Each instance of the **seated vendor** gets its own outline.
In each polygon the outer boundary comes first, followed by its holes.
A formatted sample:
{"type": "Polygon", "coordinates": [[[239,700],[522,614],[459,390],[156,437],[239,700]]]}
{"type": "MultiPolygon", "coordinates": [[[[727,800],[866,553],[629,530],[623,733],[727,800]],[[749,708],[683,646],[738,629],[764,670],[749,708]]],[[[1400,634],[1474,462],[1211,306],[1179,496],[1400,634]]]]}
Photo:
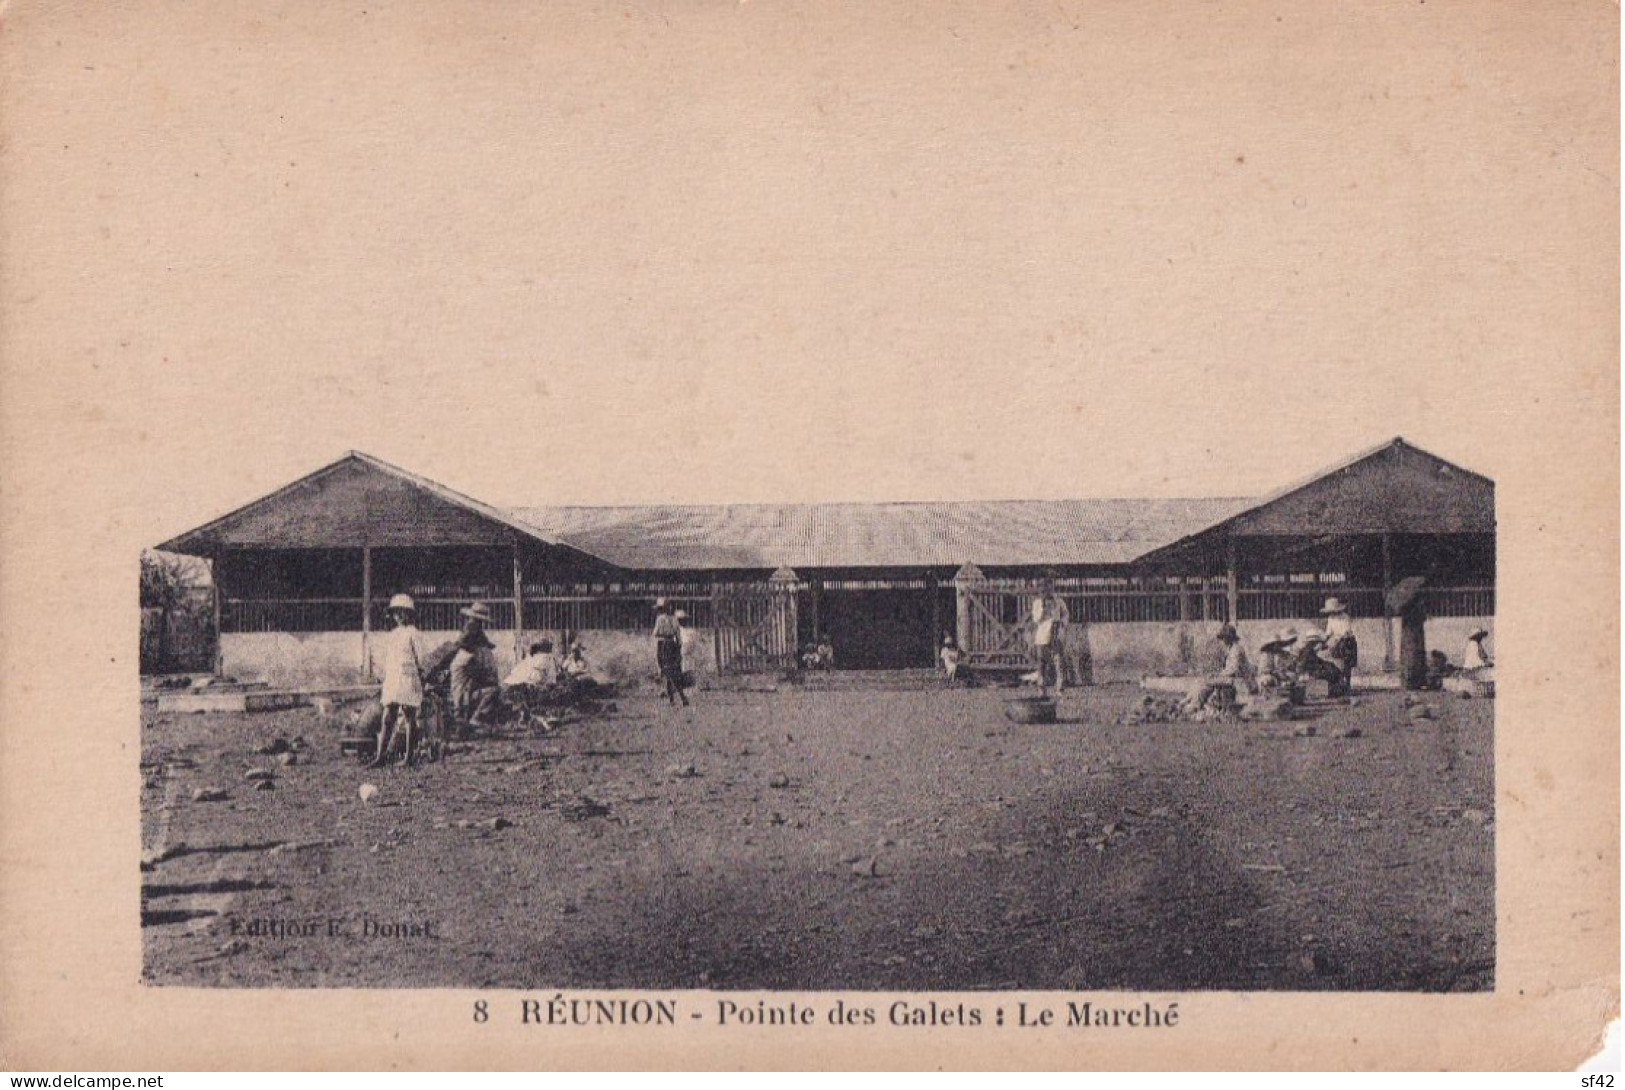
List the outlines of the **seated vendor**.
{"type": "Polygon", "coordinates": [[[945,635],[939,657],[948,683],[953,684],[959,679],[962,655],[952,635],[945,635]]]}
{"type": "Polygon", "coordinates": [[[592,674],[590,666],[584,656],[584,645],[577,641],[572,644],[569,652],[564,658],[560,667],[561,681],[573,695],[589,695],[603,689],[602,685],[592,674]]]}
{"type": "Polygon", "coordinates": [[[1348,691],[1348,677],[1340,663],[1322,654],[1326,638],[1319,633],[1311,632],[1300,637],[1291,667],[1301,680],[1315,679],[1327,682],[1329,696],[1336,697],[1346,695],[1348,691]]]}
{"type": "Polygon", "coordinates": [[[1479,627],[1469,635],[1463,657],[1462,672],[1473,678],[1488,678],[1493,676],[1494,662],[1485,649],[1483,641],[1489,636],[1488,630],[1479,627]]]}
{"type": "Polygon", "coordinates": [[[1324,645],[1319,652],[1322,658],[1330,660],[1340,668],[1341,680],[1338,692],[1333,692],[1334,696],[1347,695],[1351,682],[1353,672],[1358,665],[1358,642],[1355,635],[1349,607],[1337,597],[1329,597],[1320,613],[1325,617],[1324,645]]]}
{"type": "Polygon", "coordinates": [[[512,689],[523,687],[540,690],[554,686],[559,680],[560,666],[555,656],[552,640],[545,638],[531,644],[528,655],[519,661],[503,680],[502,687],[505,696],[512,689]]]}
{"type": "Polygon", "coordinates": [[[1426,684],[1427,689],[1436,691],[1442,689],[1444,680],[1457,672],[1456,668],[1450,663],[1446,654],[1439,650],[1435,650],[1430,653],[1426,684]]]}
{"type": "Polygon", "coordinates": [[[1296,631],[1288,628],[1260,646],[1260,660],[1257,677],[1258,688],[1262,691],[1271,691],[1288,687],[1291,681],[1292,650],[1298,638],[1296,631]]]}
{"type": "Polygon", "coordinates": [[[1193,712],[1199,710],[1218,694],[1228,689],[1234,695],[1238,696],[1249,691],[1253,670],[1234,625],[1227,623],[1221,626],[1215,638],[1225,649],[1225,660],[1218,673],[1194,684],[1186,701],[1186,711],[1193,712]]]}
{"type": "Polygon", "coordinates": [[[456,733],[460,737],[485,724],[497,705],[499,682],[493,650],[495,646],[486,635],[486,627],[494,621],[490,609],[485,603],[476,603],[460,611],[465,621],[450,668],[450,691],[452,704],[460,726],[456,733]]]}

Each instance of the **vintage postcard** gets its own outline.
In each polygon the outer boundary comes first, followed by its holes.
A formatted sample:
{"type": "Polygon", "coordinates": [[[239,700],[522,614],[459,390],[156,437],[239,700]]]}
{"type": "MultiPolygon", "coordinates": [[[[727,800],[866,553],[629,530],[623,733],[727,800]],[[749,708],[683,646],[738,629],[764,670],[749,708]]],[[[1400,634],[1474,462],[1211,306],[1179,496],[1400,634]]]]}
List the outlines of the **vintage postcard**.
{"type": "Polygon", "coordinates": [[[0,1061],[13,1068],[651,1067],[1572,1068],[1598,1047],[1619,993],[1619,378],[1618,7],[1604,3],[1133,4],[455,3],[16,3],[0,15],[0,373],[4,686],[0,745],[0,1061]]]}

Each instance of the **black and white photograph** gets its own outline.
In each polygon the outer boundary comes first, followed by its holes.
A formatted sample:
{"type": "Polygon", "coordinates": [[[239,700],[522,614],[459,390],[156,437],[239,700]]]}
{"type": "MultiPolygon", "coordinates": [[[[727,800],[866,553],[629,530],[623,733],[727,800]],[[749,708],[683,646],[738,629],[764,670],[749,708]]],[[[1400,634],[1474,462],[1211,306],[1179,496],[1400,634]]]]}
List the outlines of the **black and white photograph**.
{"type": "Polygon", "coordinates": [[[161,546],[144,560],[143,812],[142,917],[146,980],[247,987],[462,986],[756,990],[1488,990],[1494,985],[1494,483],[1397,437],[1262,498],[497,508],[357,451],[161,546]]]}
{"type": "Polygon", "coordinates": [[[0,694],[0,1065],[24,1070],[702,1068],[1573,1069],[1599,1050],[1619,996],[1619,7],[1582,0],[1130,3],[1115,0],[877,3],[736,0],[12,2],[0,12],[0,607],[10,629],[0,694]]]}

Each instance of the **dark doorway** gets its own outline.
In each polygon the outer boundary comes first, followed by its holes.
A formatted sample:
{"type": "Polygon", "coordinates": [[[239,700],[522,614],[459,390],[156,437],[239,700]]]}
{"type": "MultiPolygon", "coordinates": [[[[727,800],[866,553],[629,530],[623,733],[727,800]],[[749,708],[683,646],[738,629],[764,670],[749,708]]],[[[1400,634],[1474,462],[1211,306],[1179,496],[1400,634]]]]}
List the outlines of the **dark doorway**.
{"type": "Polygon", "coordinates": [[[929,668],[934,664],[935,643],[941,636],[933,633],[933,622],[942,623],[940,616],[934,619],[931,589],[875,590],[826,590],[822,591],[819,606],[819,624],[830,637],[836,652],[836,666],[840,669],[892,669],[929,668]]]}

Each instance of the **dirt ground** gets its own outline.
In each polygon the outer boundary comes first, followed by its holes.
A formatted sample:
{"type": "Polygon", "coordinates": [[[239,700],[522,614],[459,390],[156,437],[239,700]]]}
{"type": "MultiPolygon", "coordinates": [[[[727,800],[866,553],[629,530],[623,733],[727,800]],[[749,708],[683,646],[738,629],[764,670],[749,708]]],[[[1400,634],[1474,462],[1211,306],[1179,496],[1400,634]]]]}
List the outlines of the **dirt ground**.
{"type": "Polygon", "coordinates": [[[622,698],[616,716],[568,725],[552,736],[484,738],[428,768],[364,770],[338,750],[340,727],[307,709],[273,714],[145,715],[142,906],[147,980],[167,984],[245,986],[450,986],[786,989],[1482,990],[1492,987],[1494,958],[1493,702],[1429,694],[1437,719],[1411,720],[1398,692],[1360,694],[1355,705],[1318,707],[1307,724],[1120,724],[1139,691],[1128,685],[1065,693],[1057,725],[1010,724],[1001,690],[702,692],[689,712],[642,695],[622,698]],[[252,750],[278,735],[310,743],[290,768],[252,750]],[[274,790],[257,790],[245,772],[272,769],[274,790]],[[225,790],[223,801],[192,801],[202,786],[225,790]]]}

